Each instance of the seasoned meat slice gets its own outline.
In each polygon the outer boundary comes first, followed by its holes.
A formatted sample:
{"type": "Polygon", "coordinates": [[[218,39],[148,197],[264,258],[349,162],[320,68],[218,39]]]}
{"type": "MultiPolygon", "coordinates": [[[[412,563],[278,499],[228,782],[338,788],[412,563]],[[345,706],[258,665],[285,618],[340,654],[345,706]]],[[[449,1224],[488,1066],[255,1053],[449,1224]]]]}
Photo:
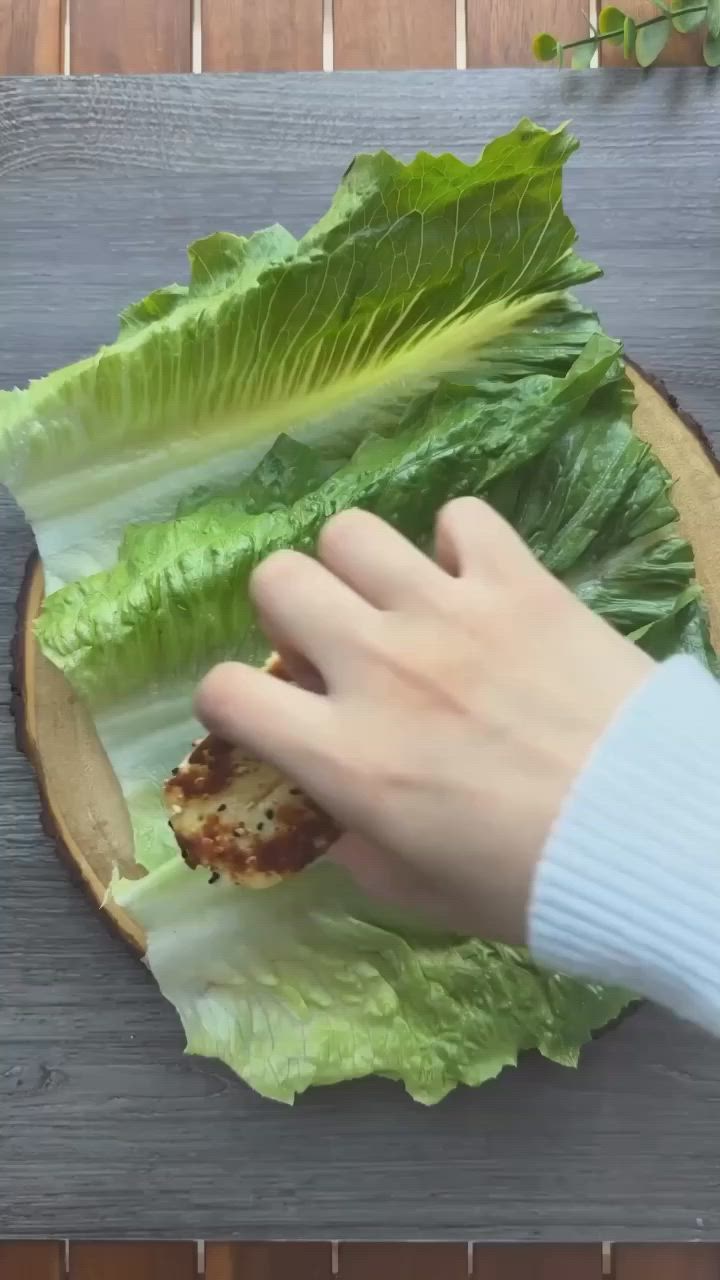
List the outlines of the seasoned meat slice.
{"type": "MultiPolygon", "coordinates": [[[[340,833],[335,823],[307,795],[270,765],[247,756],[244,751],[211,734],[196,744],[165,785],[165,797],[170,815],[170,823],[184,859],[190,867],[205,867],[215,876],[221,876],[248,888],[265,888],[299,872],[329,849],[340,833]]],[[[289,678],[277,659],[272,659],[267,668],[279,678],[289,678]]]]}

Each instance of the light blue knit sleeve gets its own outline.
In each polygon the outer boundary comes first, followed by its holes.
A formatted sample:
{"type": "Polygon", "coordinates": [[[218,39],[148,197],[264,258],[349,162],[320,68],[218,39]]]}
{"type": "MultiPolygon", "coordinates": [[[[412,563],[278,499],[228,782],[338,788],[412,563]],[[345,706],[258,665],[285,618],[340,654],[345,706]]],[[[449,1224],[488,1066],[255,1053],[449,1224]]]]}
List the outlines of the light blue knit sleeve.
{"type": "Polygon", "coordinates": [[[554,970],[623,986],[673,1009],[677,1013],[720,1034],[720,685],[691,657],[678,656],[657,667],[609,726],[574,785],[550,835],[536,875],[529,915],[529,943],[537,962],[554,970]]]}

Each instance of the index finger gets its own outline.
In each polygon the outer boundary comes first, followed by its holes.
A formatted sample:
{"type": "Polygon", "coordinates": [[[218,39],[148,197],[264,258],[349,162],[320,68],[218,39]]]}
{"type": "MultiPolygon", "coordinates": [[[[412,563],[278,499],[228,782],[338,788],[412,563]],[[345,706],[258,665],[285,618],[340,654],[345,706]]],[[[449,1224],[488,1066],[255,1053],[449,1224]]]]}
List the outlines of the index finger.
{"type": "Polygon", "coordinates": [[[325,567],[309,557],[292,551],[283,551],[270,556],[254,573],[251,582],[251,595],[267,632],[279,648],[299,655],[329,683],[357,637],[370,631],[379,615],[366,601],[325,567]]]}
{"type": "Polygon", "coordinates": [[[278,679],[270,674],[240,663],[227,662],[216,666],[202,681],[196,693],[195,710],[200,720],[213,732],[226,741],[242,746],[248,753],[272,764],[299,782],[312,793],[320,759],[326,759],[332,723],[332,710],[327,698],[278,679]]]}

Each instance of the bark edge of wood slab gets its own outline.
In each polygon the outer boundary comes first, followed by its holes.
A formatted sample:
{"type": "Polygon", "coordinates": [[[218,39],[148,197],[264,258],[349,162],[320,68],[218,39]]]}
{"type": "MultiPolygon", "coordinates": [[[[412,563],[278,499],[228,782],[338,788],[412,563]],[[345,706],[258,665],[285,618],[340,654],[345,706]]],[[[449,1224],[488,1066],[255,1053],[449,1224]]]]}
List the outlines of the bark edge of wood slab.
{"type": "MultiPolygon", "coordinates": [[[[114,863],[127,874],[136,876],[129,819],[120,788],[87,711],[60,672],[42,656],[34,640],[33,627],[43,596],[43,570],[37,555],[30,559],[17,604],[18,618],[12,657],[13,710],[18,748],[30,761],[38,781],[43,827],[66,862],[114,930],[139,954],[145,953],[144,931],[106,895],[114,863]]],[[[673,495],[679,514],[679,528],[694,546],[698,579],[706,590],[714,646],[720,650],[720,465],[701,425],[681,409],[663,382],[630,363],[627,367],[638,402],[633,424],[639,436],[651,445],[675,480],[673,495]]]]}
{"type": "Polygon", "coordinates": [[[44,591],[44,573],[38,555],[30,556],[17,602],[17,623],[11,654],[11,712],[14,718],[16,745],[32,766],[38,786],[42,827],[74,877],[78,879],[111,928],[139,955],[145,955],[145,936],[141,927],[106,894],[115,863],[128,875],[136,876],[130,820],[120,786],[95,731],[90,714],[60,671],[42,655],[34,637],[33,624],[41,607],[44,591]]]}

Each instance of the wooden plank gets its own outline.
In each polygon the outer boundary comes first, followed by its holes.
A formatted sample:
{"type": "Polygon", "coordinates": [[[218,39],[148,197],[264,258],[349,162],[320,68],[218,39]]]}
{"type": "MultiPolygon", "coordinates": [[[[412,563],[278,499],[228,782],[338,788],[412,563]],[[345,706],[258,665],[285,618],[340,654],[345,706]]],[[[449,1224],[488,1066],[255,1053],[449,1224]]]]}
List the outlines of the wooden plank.
{"type": "MultiPolygon", "coordinates": [[[[657,62],[658,66],[677,66],[704,65],[702,53],[703,35],[699,32],[684,34],[673,32],[667,45],[657,62]]],[[[657,8],[650,0],[623,0],[619,7],[638,20],[659,16],[657,8]]],[[[637,66],[634,60],[624,61],[622,48],[605,41],[601,47],[601,62],[603,67],[622,66],[627,68],[637,66]]],[[[691,0],[686,0],[688,6],[691,0]]]]}
{"type": "Polygon", "coordinates": [[[662,1246],[628,1245],[616,1246],[613,1251],[613,1280],[720,1280],[720,1245],[673,1245],[669,1244],[662,1246]]]}
{"type": "Polygon", "coordinates": [[[269,3],[260,3],[256,0],[202,0],[202,67],[204,71],[250,71],[313,70],[322,68],[323,28],[323,0],[273,0],[269,3]]]}
{"type": "Polygon", "coordinates": [[[511,4],[506,0],[467,0],[467,45],[468,67],[538,66],[531,49],[534,34],[547,30],[565,42],[583,37],[588,32],[588,25],[583,13],[584,5],[578,0],[535,0],[531,3],[518,0],[511,4]]]}
{"type": "Polygon", "coordinates": [[[252,1243],[235,1244],[219,1243],[207,1243],[205,1255],[205,1280],[332,1280],[332,1249],[329,1243],[282,1243],[274,1244],[252,1243]]]}
{"type": "Polygon", "coordinates": [[[336,69],[378,69],[449,68],[456,66],[455,0],[378,0],[334,0],[334,65],[336,69]]]}
{"type": "MultiPolygon", "coordinates": [[[[107,932],[56,858],[40,827],[32,773],[15,752],[8,710],[8,645],[15,623],[14,601],[31,540],[18,512],[5,494],[0,501],[0,843],[2,894],[0,1035],[1,1217],[17,1236],[314,1239],[368,1234],[395,1239],[591,1241],[614,1235],[678,1241],[700,1232],[720,1239],[718,1042],[646,1005],[584,1050],[577,1072],[529,1056],[489,1086],[458,1090],[437,1108],[412,1105],[399,1085],[379,1079],[314,1090],[292,1109],[261,1099],[216,1063],[185,1057],[177,1016],[140,964],[107,932]]],[[[694,71],[645,76],[617,72],[578,79],[511,70],[476,76],[456,73],[165,78],[25,79],[0,82],[0,245],[4,246],[2,293],[7,322],[0,347],[0,386],[23,382],[113,339],[120,307],[160,283],[185,278],[185,244],[219,226],[246,232],[279,218],[299,234],[322,213],[349,158],[357,149],[386,146],[406,156],[423,147],[468,156],[523,115],[553,125],[569,114],[583,145],[567,174],[567,199],[586,255],[600,261],[608,274],[585,295],[638,359],[667,378],[682,402],[708,424],[717,423],[720,388],[716,316],[720,285],[720,221],[717,214],[719,80],[694,71]],[[693,233],[683,237],[689,194],[693,233]]]]}
{"type": "Polygon", "coordinates": [[[585,1246],[563,1245],[523,1245],[475,1246],[473,1280],[602,1280],[603,1270],[602,1245],[585,1246]]]}
{"type": "Polygon", "coordinates": [[[61,1280],[64,1275],[64,1245],[58,1242],[0,1242],[0,1280],[61,1280]]]}
{"type": "Polygon", "coordinates": [[[197,1248],[193,1242],[111,1243],[79,1242],[70,1244],[69,1261],[69,1280],[197,1280],[197,1248]]]}
{"type": "Polygon", "coordinates": [[[188,71],[192,69],[192,0],[121,0],[70,0],[70,69],[73,74],[138,74],[188,71]]]}
{"type": "Polygon", "coordinates": [[[0,0],[0,75],[34,74],[47,75],[61,71],[61,0],[0,0]]]}
{"type": "Polygon", "coordinates": [[[420,1244],[355,1244],[347,1243],[339,1246],[339,1280],[407,1280],[468,1280],[468,1250],[466,1245],[420,1244]]]}

